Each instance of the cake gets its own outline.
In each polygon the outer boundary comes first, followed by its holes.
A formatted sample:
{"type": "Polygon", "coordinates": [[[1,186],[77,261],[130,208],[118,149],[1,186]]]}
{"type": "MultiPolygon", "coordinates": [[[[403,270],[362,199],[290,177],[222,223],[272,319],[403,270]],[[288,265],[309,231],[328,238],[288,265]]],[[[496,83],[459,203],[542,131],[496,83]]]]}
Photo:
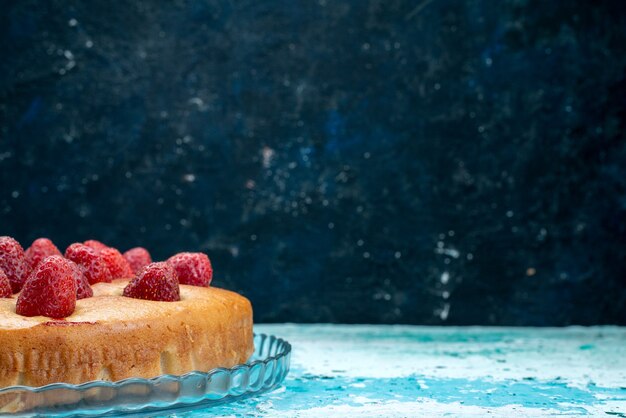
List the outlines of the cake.
{"type": "Polygon", "coordinates": [[[77,300],[75,312],[63,320],[54,319],[43,316],[25,317],[15,313],[15,298],[0,299],[0,387],[16,385],[40,386],[55,382],[80,383],[95,380],[115,381],[131,377],[152,377],[164,374],[180,375],[193,370],[207,371],[216,367],[230,367],[245,362],[252,353],[252,315],[251,306],[247,299],[233,292],[212,287],[180,286],[181,301],[175,302],[163,302],[135,299],[121,296],[128,280],[116,280],[111,283],[98,283],[92,286],[94,297],[77,300]]]}
{"type": "Polygon", "coordinates": [[[84,250],[85,244],[76,244],[77,248],[90,257],[76,257],[68,247],[65,256],[79,261],[75,263],[53,252],[32,264],[26,278],[18,276],[29,268],[9,258],[21,253],[11,241],[9,251],[3,236],[0,240],[0,267],[13,289],[21,283],[20,291],[0,299],[0,388],[15,385],[40,386],[57,382],[76,384],[96,380],[115,381],[132,377],[150,378],[164,374],[180,375],[192,371],[207,371],[217,367],[230,367],[245,362],[253,352],[252,309],[249,300],[236,293],[210,286],[213,271],[205,255],[198,253],[182,253],[163,263],[137,262],[137,250],[126,266],[116,250],[108,252],[110,256],[98,256],[103,249],[90,251],[84,250]],[[113,274],[96,276],[94,267],[97,263],[102,274],[102,266],[93,260],[103,260],[108,270],[131,277],[115,278],[113,274]],[[58,298],[50,302],[46,298],[58,298]],[[85,287],[81,292],[81,282],[85,287]]]}

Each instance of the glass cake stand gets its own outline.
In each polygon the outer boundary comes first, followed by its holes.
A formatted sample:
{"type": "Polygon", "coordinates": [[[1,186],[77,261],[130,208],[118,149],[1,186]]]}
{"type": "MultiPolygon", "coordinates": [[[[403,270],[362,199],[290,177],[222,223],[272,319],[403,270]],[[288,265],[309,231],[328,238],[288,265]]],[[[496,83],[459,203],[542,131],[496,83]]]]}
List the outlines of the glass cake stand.
{"type": "Polygon", "coordinates": [[[291,347],[288,342],[276,337],[263,334],[254,334],[255,352],[247,363],[230,368],[217,368],[207,372],[194,371],[180,376],[164,375],[149,379],[131,378],[115,382],[95,381],[77,385],[57,383],[39,387],[15,386],[0,389],[0,416],[30,416],[34,415],[55,416],[93,416],[149,413],[178,408],[205,408],[253,396],[274,389],[283,381],[289,370],[291,347]]]}

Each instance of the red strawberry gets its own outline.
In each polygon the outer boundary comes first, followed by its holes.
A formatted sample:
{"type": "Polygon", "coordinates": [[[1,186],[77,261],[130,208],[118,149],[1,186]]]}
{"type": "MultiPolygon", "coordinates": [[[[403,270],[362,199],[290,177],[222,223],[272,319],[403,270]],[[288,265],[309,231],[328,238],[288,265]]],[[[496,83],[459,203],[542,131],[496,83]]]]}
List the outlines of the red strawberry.
{"type": "Polygon", "coordinates": [[[119,251],[115,248],[109,247],[99,251],[99,255],[102,257],[110,272],[113,279],[122,278],[130,278],[134,276],[133,272],[129,264],[119,251]]]}
{"type": "Polygon", "coordinates": [[[106,248],[108,248],[108,246],[101,242],[97,240],[88,240],[84,242],[84,246],[85,245],[93,249],[97,252],[98,252],[106,248]]]}
{"type": "Polygon", "coordinates": [[[156,262],[148,265],[141,271],[139,275],[130,281],[128,285],[124,288],[123,295],[127,297],[157,301],[180,301],[180,296],[179,283],[172,266],[165,262],[156,262]]]}
{"type": "Polygon", "coordinates": [[[182,252],[171,257],[166,261],[173,266],[177,274],[180,283],[185,284],[204,287],[208,287],[212,280],[213,270],[209,259],[207,255],[203,253],[196,253],[182,252]]]}
{"type": "Polygon", "coordinates": [[[76,298],[77,300],[85,298],[93,297],[93,291],[84,273],[84,268],[77,264],[72,261],[68,260],[72,268],[73,272],[73,276],[76,283],[76,298]]]}
{"type": "Polygon", "coordinates": [[[141,247],[136,247],[124,252],[123,256],[129,264],[134,274],[138,274],[142,268],[153,262],[150,254],[145,248],[141,247]]]}
{"type": "Polygon", "coordinates": [[[76,301],[76,284],[70,262],[61,256],[50,256],[42,261],[28,279],[24,285],[17,301],[16,308],[17,313],[24,316],[34,316],[41,315],[56,318],[65,318],[74,312],[76,301]]]}
{"type": "Polygon", "coordinates": [[[32,269],[36,268],[37,265],[45,258],[51,255],[62,255],[58,248],[54,245],[52,241],[47,238],[37,238],[32,244],[25,252],[25,256],[27,261],[32,269]]]}
{"type": "Polygon", "coordinates": [[[106,264],[101,256],[94,250],[81,243],[74,243],[67,248],[65,252],[65,257],[83,267],[83,271],[86,278],[90,284],[94,284],[98,282],[112,282],[111,274],[106,264]]]}
{"type": "Polygon", "coordinates": [[[0,267],[9,279],[13,293],[19,292],[32,270],[26,260],[23,248],[21,246],[15,239],[7,236],[2,236],[0,239],[0,267]]]}
{"type": "Polygon", "coordinates": [[[12,291],[9,279],[8,278],[2,269],[0,269],[0,298],[7,298],[11,297],[13,292],[12,291]]]}

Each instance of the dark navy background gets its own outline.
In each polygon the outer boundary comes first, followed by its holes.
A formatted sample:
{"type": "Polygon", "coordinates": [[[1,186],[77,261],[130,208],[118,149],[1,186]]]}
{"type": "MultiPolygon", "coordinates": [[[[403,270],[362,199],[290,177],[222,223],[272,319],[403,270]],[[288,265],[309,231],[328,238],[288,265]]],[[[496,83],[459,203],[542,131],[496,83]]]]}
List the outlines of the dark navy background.
{"type": "Polygon", "coordinates": [[[0,25],[0,234],[16,236],[26,248],[35,237],[49,236],[62,248],[74,241],[95,237],[123,250],[139,244],[148,248],[158,260],[183,250],[208,252],[216,269],[215,284],[245,293],[255,304],[255,321],[301,321],[542,325],[626,323],[626,8],[623,1],[470,0],[381,1],[85,1],[2,1],[0,25]]]}

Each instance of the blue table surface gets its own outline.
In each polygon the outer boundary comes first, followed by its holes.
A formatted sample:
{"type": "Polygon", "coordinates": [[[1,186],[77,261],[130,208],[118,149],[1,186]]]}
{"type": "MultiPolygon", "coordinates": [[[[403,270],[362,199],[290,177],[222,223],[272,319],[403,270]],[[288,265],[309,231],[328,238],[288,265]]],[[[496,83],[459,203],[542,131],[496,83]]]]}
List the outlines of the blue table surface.
{"type": "Polygon", "coordinates": [[[626,416],[626,327],[513,328],[473,327],[448,327],[272,324],[256,326],[254,331],[276,335],[289,341],[293,348],[291,370],[283,385],[274,391],[249,399],[212,408],[176,413],[170,416],[191,417],[214,415],[238,417],[272,416],[279,417],[355,416],[360,417],[395,416],[554,416],[626,416]]]}

